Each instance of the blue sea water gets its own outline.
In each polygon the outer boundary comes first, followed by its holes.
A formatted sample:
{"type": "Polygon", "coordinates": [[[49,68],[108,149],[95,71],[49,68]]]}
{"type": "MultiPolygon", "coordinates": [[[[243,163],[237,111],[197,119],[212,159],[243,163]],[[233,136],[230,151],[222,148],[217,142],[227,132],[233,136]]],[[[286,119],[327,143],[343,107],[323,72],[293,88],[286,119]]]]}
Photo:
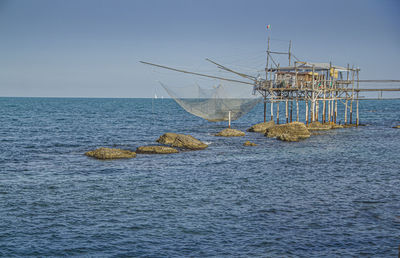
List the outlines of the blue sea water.
{"type": "MultiPolygon", "coordinates": [[[[211,123],[188,114],[171,99],[80,99],[58,98],[0,98],[0,256],[113,256],[120,257],[135,256],[155,257],[192,256],[197,257],[212,256],[313,257],[339,256],[396,257],[400,241],[400,130],[391,127],[400,123],[400,100],[364,100],[360,102],[361,123],[367,126],[329,131],[297,143],[282,142],[256,133],[247,133],[245,137],[233,138],[220,138],[212,135],[225,127],[227,123],[211,123]],[[86,151],[102,146],[135,150],[139,145],[154,144],[156,139],[165,132],[175,132],[189,134],[211,145],[206,150],[185,152],[169,155],[140,155],[132,159],[101,161],[84,156],[86,151]],[[260,145],[246,148],[242,145],[247,139],[260,145]]],[[[242,130],[262,120],[263,106],[259,105],[251,112],[233,123],[233,127],[242,130]]]]}

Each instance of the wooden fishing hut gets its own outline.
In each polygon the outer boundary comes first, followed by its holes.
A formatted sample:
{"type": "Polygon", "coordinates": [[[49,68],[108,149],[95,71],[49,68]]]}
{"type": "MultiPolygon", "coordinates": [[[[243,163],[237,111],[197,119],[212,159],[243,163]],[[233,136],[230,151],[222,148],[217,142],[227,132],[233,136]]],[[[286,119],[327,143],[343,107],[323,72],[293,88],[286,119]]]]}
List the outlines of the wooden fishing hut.
{"type": "Polygon", "coordinates": [[[315,63],[298,60],[290,51],[291,47],[291,41],[289,45],[289,52],[275,52],[270,50],[268,38],[267,63],[265,70],[267,79],[258,81],[255,85],[255,91],[259,92],[264,98],[264,122],[266,122],[266,106],[267,102],[271,103],[270,108],[271,120],[274,120],[274,104],[276,107],[276,123],[280,123],[279,111],[281,101],[285,104],[285,115],[286,123],[294,121],[299,121],[299,102],[305,105],[305,120],[306,124],[313,122],[319,121],[323,123],[330,122],[336,123],[338,119],[338,104],[341,103],[345,106],[344,121],[345,124],[353,122],[353,102],[356,102],[356,125],[359,125],[359,86],[358,79],[360,69],[348,66],[344,67],[338,66],[331,63],[315,63]],[[273,54],[288,54],[289,65],[285,67],[281,67],[273,58],[273,54]],[[291,66],[291,58],[296,59],[291,66]],[[294,118],[293,113],[294,108],[296,113],[294,118]]]}

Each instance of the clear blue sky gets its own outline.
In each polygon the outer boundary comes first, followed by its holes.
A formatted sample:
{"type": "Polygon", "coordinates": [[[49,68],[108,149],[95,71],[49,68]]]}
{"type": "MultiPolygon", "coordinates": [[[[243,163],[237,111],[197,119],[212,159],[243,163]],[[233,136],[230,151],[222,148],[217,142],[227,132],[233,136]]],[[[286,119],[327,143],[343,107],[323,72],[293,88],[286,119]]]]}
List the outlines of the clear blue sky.
{"type": "MultiPolygon", "coordinates": [[[[312,61],[331,61],[338,65],[354,64],[362,70],[361,79],[400,79],[398,64],[400,57],[400,1],[395,0],[281,1],[188,0],[148,1],[52,0],[0,0],[0,96],[107,97],[151,97],[158,86],[154,73],[150,67],[140,64],[138,60],[146,60],[158,63],[212,72],[203,59],[209,56],[222,63],[262,69],[266,47],[266,24],[272,24],[271,37],[277,39],[292,40],[295,55],[312,61]]],[[[285,42],[275,41],[273,46],[280,47],[285,42]]],[[[181,76],[173,73],[170,78],[181,76]]]]}

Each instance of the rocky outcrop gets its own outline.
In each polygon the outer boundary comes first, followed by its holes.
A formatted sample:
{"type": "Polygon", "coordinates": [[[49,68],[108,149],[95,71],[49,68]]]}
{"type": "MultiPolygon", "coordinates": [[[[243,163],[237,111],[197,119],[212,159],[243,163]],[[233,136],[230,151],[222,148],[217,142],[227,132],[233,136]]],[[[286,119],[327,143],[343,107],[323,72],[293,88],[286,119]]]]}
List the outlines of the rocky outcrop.
{"type": "Polygon", "coordinates": [[[208,145],[202,142],[190,135],[179,134],[173,133],[166,133],[160,137],[157,141],[159,143],[167,145],[174,147],[188,149],[193,150],[197,150],[204,149],[208,147],[208,145]]]}
{"type": "Polygon", "coordinates": [[[223,130],[215,135],[215,136],[230,137],[236,137],[245,136],[245,133],[239,130],[228,128],[227,128],[223,130]]]}
{"type": "Polygon", "coordinates": [[[105,148],[102,147],[95,150],[86,152],[85,155],[91,157],[104,160],[107,159],[112,159],[131,158],[136,157],[136,153],[128,150],[105,148]]]}
{"type": "Polygon", "coordinates": [[[247,146],[256,146],[258,145],[254,143],[249,141],[247,141],[242,145],[247,146]]]}
{"type": "Polygon", "coordinates": [[[400,129],[400,125],[396,125],[398,126],[394,126],[393,128],[400,129]]]}
{"type": "Polygon", "coordinates": [[[357,125],[355,124],[346,124],[342,126],[344,127],[342,128],[348,128],[357,127],[357,125]]]}
{"type": "Polygon", "coordinates": [[[332,129],[332,126],[328,124],[322,124],[319,122],[314,122],[310,123],[307,127],[307,129],[310,131],[319,131],[328,130],[332,129]]]}
{"type": "Polygon", "coordinates": [[[252,132],[265,133],[266,129],[270,128],[275,125],[275,123],[272,119],[271,121],[263,123],[259,123],[254,125],[248,129],[247,130],[248,132],[252,132]]]}
{"type": "Polygon", "coordinates": [[[275,137],[281,140],[286,141],[300,141],[298,140],[309,138],[311,134],[310,133],[304,123],[298,122],[294,122],[280,125],[276,125],[266,130],[265,136],[270,137],[275,137]]]}
{"type": "Polygon", "coordinates": [[[343,126],[335,123],[333,122],[326,122],[324,123],[323,124],[323,125],[327,125],[331,127],[330,129],[338,129],[343,128],[343,126]]]}
{"type": "Polygon", "coordinates": [[[297,142],[302,138],[299,138],[299,137],[295,135],[288,134],[284,133],[286,134],[279,135],[277,138],[278,140],[292,142],[297,142]]]}
{"type": "Polygon", "coordinates": [[[136,153],[141,154],[168,154],[177,153],[180,152],[176,149],[171,147],[163,146],[141,146],[136,149],[136,153]]]}

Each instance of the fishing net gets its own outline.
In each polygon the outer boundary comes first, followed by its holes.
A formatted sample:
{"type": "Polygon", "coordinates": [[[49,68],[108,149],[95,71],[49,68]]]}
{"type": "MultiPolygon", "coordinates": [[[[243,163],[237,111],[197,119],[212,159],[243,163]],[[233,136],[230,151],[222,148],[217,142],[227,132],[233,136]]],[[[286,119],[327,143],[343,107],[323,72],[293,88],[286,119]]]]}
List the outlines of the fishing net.
{"type": "Polygon", "coordinates": [[[173,87],[160,83],[161,85],[172,98],[185,110],[191,114],[213,122],[223,121],[227,121],[230,115],[231,120],[236,120],[250,111],[263,99],[258,96],[253,95],[253,88],[249,85],[235,85],[235,83],[224,84],[220,84],[209,87],[200,87],[197,83],[183,87],[173,87]]]}

